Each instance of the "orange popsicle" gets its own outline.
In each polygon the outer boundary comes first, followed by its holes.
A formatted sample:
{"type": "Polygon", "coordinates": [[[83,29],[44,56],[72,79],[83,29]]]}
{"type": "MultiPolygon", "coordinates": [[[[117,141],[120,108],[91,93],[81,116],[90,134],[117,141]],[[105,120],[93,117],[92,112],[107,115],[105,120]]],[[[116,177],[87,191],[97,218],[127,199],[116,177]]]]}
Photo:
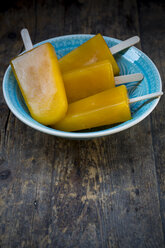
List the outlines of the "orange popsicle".
{"type": "Polygon", "coordinates": [[[131,114],[129,104],[129,100],[127,94],[127,88],[124,85],[110,89],[89,97],[83,99],[73,103],[69,104],[68,111],[65,117],[60,121],[52,126],[53,128],[65,131],[74,131],[86,129],[94,127],[102,126],[112,124],[123,122],[131,119],[131,114]]]}
{"type": "Polygon", "coordinates": [[[116,84],[120,84],[127,83],[129,82],[142,80],[143,76],[141,73],[131,74],[122,76],[114,77],[112,66],[109,60],[102,60],[104,61],[100,61],[88,66],[64,73],[63,76],[64,84],[68,101],[68,103],[71,103],[92,95],[94,95],[102,91],[115,87],[116,84]]]}
{"type": "Polygon", "coordinates": [[[63,75],[64,84],[68,101],[70,103],[71,103],[89,96],[96,94],[109,88],[115,87],[115,83],[113,74],[113,70],[109,60],[104,60],[106,61],[101,61],[86,67],[81,68],[64,74],[63,75]]]}
{"type": "Polygon", "coordinates": [[[99,61],[108,59],[112,65],[115,76],[119,74],[119,68],[113,56],[104,39],[101,34],[97,34],[86,42],[63,57],[59,60],[59,62],[62,73],[66,73],[66,72],[92,64],[99,61]]]}
{"type": "Polygon", "coordinates": [[[58,121],[64,117],[66,113],[68,105],[62,77],[59,67],[58,62],[55,51],[53,47],[50,43],[45,43],[11,60],[11,65],[26,104],[29,110],[32,117],[39,122],[45,125],[49,125],[54,123],[58,121]]]}

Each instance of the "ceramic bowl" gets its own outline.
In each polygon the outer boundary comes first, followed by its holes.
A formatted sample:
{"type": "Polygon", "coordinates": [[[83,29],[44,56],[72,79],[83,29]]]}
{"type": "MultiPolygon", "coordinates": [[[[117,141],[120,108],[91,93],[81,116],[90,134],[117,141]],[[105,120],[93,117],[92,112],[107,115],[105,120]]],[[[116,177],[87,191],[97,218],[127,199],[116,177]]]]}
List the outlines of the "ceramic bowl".
{"type": "MultiPolygon", "coordinates": [[[[9,108],[16,117],[29,126],[37,130],[48,134],[57,136],[65,138],[78,139],[87,139],[100,137],[105,136],[119,132],[129,128],[135,125],[141,121],[150,114],[159,102],[159,98],[147,102],[143,101],[131,104],[132,119],[123,123],[112,126],[101,127],[77,132],[66,132],[53,129],[49,127],[43,125],[34,120],[30,115],[17,84],[17,83],[12,71],[11,66],[9,66],[6,71],[4,76],[3,83],[3,91],[4,97],[9,108]]],[[[144,79],[140,82],[134,82],[126,84],[128,91],[130,98],[160,91],[162,90],[162,85],[160,76],[158,71],[156,67],[152,61],[141,51],[135,47],[131,47],[123,52],[116,55],[115,58],[120,68],[120,73],[121,75],[141,72],[144,76],[144,79]]],[[[68,53],[92,37],[94,35],[70,35],[58,37],[46,40],[39,43],[34,46],[40,45],[46,42],[50,42],[54,47],[57,54],[58,58],[60,58],[68,53]]],[[[111,47],[120,42],[119,40],[112,38],[104,36],[104,38],[108,46],[111,47]]]]}

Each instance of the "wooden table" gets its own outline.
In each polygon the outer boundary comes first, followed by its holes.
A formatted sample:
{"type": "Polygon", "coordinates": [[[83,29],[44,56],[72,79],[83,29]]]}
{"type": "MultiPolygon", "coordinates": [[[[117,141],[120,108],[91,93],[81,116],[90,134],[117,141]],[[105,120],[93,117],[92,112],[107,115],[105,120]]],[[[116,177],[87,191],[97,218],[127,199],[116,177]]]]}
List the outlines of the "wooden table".
{"type": "MultiPolygon", "coordinates": [[[[75,141],[58,138],[41,133],[27,126],[18,120],[9,110],[4,100],[1,89],[0,108],[0,125],[1,129],[0,144],[0,247],[4,248],[17,247],[30,247],[35,248],[46,247],[61,248],[65,247],[90,248],[101,247],[120,248],[132,248],[136,247],[159,248],[164,247],[165,221],[165,114],[164,107],[165,101],[164,96],[150,116],[137,125],[123,132],[103,138],[84,141],[75,141]]],[[[1,6],[0,15],[0,77],[1,81],[11,58],[17,55],[24,49],[20,36],[20,30],[24,27],[28,27],[34,43],[53,37],[67,34],[88,33],[98,33],[123,40],[134,35],[138,35],[142,38],[139,47],[155,62],[161,74],[163,83],[165,79],[165,5],[163,1],[105,0],[89,1],[85,0],[33,1],[14,1],[10,4],[8,0],[1,6]]]]}

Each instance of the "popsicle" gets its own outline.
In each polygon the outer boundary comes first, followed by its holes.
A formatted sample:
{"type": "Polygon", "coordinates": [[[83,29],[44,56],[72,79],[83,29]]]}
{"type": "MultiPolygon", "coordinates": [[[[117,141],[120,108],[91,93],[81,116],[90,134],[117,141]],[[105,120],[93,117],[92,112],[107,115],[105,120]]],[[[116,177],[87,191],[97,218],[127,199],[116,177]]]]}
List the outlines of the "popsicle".
{"type": "Polygon", "coordinates": [[[87,66],[96,62],[107,59],[111,62],[113,68],[114,74],[114,75],[118,75],[119,73],[119,68],[113,56],[116,53],[133,45],[139,42],[139,40],[140,40],[138,36],[133,37],[120,43],[109,49],[104,39],[101,34],[97,34],[77,48],[72,51],[60,59],[59,62],[62,73],[65,73],[71,70],[72,70],[86,66],[87,66]]]}
{"type": "Polygon", "coordinates": [[[57,130],[70,131],[76,131],[96,127],[123,122],[131,119],[131,113],[130,109],[129,104],[134,102],[151,98],[160,96],[164,93],[161,92],[155,93],[133,99],[129,99],[127,94],[127,90],[125,86],[126,85],[122,85],[102,92],[97,94],[70,104],[69,103],[68,111],[65,117],[59,122],[51,126],[57,130]]]}
{"type": "Polygon", "coordinates": [[[64,84],[68,101],[68,103],[71,103],[92,95],[94,95],[102,91],[115,87],[115,85],[126,83],[134,81],[139,81],[143,79],[143,75],[140,73],[126,75],[122,76],[114,77],[112,66],[109,60],[103,60],[98,62],[97,62],[88,66],[64,73],[63,76],[64,84]]]}
{"type": "Polygon", "coordinates": [[[24,43],[26,50],[26,52],[11,60],[11,66],[26,104],[32,117],[37,121],[45,125],[49,125],[54,123],[58,121],[64,117],[66,113],[68,106],[64,85],[58,62],[55,51],[53,47],[50,43],[46,43],[35,48],[33,48],[27,29],[22,29],[21,33],[24,43]]]}

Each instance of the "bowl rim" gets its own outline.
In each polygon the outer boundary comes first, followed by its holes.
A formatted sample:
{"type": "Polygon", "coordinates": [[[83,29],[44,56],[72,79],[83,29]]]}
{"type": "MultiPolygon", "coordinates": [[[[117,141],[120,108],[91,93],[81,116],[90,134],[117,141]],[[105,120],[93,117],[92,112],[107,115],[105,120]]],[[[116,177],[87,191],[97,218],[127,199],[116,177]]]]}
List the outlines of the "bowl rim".
{"type": "MultiPolygon", "coordinates": [[[[12,103],[9,98],[8,100],[7,94],[5,89],[6,79],[10,69],[11,71],[11,66],[9,65],[5,72],[3,79],[3,86],[2,88],[4,97],[7,104],[12,113],[21,121],[27,125],[41,132],[56,136],[63,138],[84,139],[92,138],[96,138],[105,136],[120,132],[129,128],[137,124],[147,117],[154,109],[158,103],[160,99],[160,97],[159,97],[155,99],[153,105],[147,110],[141,116],[134,120],[124,126],[115,126],[115,129],[108,128],[108,129],[98,131],[86,132],[69,132],[57,130],[40,124],[42,126],[38,126],[37,123],[33,123],[24,117],[13,107],[12,103]]],[[[60,36],[48,39],[35,44],[34,47],[38,46],[47,42],[50,42],[56,40],[56,39],[65,38],[65,39],[70,38],[74,36],[79,36],[81,37],[86,36],[91,37],[95,35],[93,34],[72,34],[68,35],[60,36]]],[[[133,46],[132,48],[145,55],[155,69],[157,73],[160,84],[160,92],[162,89],[162,82],[159,71],[154,63],[147,55],[137,48],[133,46]]],[[[108,38],[115,41],[115,42],[119,43],[121,40],[114,38],[106,36],[102,36],[105,38],[108,38]]]]}

